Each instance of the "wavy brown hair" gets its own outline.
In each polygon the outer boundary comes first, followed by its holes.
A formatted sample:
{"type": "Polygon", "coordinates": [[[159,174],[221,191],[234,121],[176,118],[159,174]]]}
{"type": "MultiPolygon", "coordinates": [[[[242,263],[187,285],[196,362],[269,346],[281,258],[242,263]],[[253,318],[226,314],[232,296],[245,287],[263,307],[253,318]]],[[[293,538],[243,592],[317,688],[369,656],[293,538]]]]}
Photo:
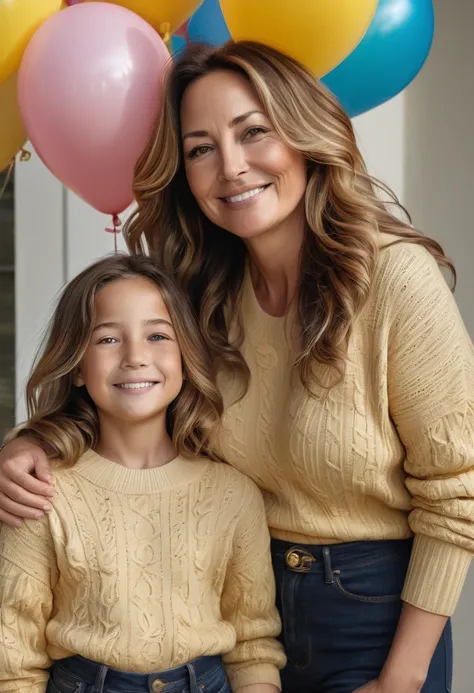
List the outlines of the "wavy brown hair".
{"type": "Polygon", "coordinates": [[[210,441],[211,434],[220,419],[223,407],[222,399],[216,385],[211,359],[186,296],[176,286],[173,280],[146,256],[134,257],[118,254],[103,259],[86,268],[67,285],[60,298],[27,385],[28,421],[13,431],[10,439],[20,435],[28,435],[40,443],[51,456],[70,463],[74,463],[86,449],[95,447],[99,439],[99,422],[97,410],[85,387],[77,387],[74,383],[75,376],[93,332],[96,294],[108,283],[133,277],[141,277],[150,280],[158,289],[169,311],[182,355],[184,379],[182,390],[167,410],[167,427],[178,454],[187,457],[202,455],[217,459],[210,441]]]}
{"type": "Polygon", "coordinates": [[[205,340],[216,361],[238,371],[248,379],[248,369],[239,351],[243,329],[236,331],[236,339],[230,340],[224,314],[236,315],[246,260],[246,249],[242,240],[210,222],[200,210],[187,185],[181,143],[180,110],[184,92],[195,80],[217,70],[236,71],[249,81],[278,135],[291,147],[303,153],[308,163],[308,178],[305,199],[306,233],[302,250],[298,299],[298,317],[301,330],[301,343],[295,364],[306,387],[313,381],[315,361],[334,368],[342,374],[353,321],[367,300],[381,245],[380,233],[392,235],[394,243],[405,241],[422,245],[442,264],[455,271],[439,244],[415,231],[407,214],[392,191],[368,174],[349,119],[337,101],[302,64],[269,47],[255,42],[237,41],[216,49],[200,45],[192,46],[182,54],[167,76],[164,108],[152,137],[136,168],[134,190],[138,206],[125,231],[131,252],[143,252],[146,244],[151,255],[174,275],[192,298],[205,340]],[[394,215],[395,207],[403,212],[403,219],[394,215]]]}

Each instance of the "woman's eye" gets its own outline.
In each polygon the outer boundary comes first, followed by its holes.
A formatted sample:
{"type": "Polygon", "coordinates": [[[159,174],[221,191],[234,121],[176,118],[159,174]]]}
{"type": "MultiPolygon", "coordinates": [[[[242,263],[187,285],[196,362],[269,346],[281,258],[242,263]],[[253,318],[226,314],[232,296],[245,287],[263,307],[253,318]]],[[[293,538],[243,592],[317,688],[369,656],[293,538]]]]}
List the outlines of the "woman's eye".
{"type": "Polygon", "coordinates": [[[264,134],[268,132],[268,130],[262,127],[258,126],[259,127],[253,127],[248,130],[245,134],[245,138],[252,138],[258,136],[256,135],[264,134]]]}
{"type": "Polygon", "coordinates": [[[189,152],[188,156],[190,159],[194,159],[205,154],[209,151],[210,151],[211,147],[207,145],[201,145],[197,147],[196,147],[189,152]]]}

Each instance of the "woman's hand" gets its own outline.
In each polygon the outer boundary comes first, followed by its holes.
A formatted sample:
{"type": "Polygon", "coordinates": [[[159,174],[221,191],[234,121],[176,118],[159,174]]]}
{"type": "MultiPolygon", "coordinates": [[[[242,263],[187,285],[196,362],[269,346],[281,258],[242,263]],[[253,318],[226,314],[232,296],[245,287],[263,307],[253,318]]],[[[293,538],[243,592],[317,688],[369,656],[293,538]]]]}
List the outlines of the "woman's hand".
{"type": "Polygon", "coordinates": [[[20,526],[23,518],[39,519],[52,509],[49,500],[53,495],[53,490],[49,462],[45,452],[38,446],[26,438],[20,437],[7,444],[0,452],[0,522],[4,522],[12,526],[20,526]]]}
{"type": "Polygon", "coordinates": [[[447,617],[424,611],[408,603],[404,602],[398,626],[390,652],[378,679],[371,681],[359,688],[353,693],[420,693],[426,680],[431,660],[434,652],[446,625],[447,617]]]}
{"type": "Polygon", "coordinates": [[[398,680],[387,680],[376,679],[365,684],[361,687],[357,689],[353,693],[419,693],[422,689],[422,685],[414,684],[407,684],[406,681],[398,680]]]}

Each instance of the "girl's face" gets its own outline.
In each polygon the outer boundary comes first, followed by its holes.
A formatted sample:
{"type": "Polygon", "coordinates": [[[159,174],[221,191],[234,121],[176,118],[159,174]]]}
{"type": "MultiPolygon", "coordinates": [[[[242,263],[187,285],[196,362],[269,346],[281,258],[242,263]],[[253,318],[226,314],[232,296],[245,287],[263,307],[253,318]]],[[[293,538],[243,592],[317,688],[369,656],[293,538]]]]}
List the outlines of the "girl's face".
{"type": "Polygon", "coordinates": [[[181,354],[169,312],[157,287],[148,279],[140,277],[131,277],[114,281],[102,288],[97,294],[95,304],[95,323],[93,333],[80,366],[77,384],[84,385],[98,409],[100,418],[106,417],[121,422],[143,422],[165,413],[168,406],[179,394],[183,381],[181,354]]]}
{"type": "Polygon", "coordinates": [[[182,144],[187,178],[191,191],[203,213],[215,224],[244,239],[251,239],[283,227],[291,233],[295,225],[304,227],[304,198],[307,182],[306,160],[302,154],[288,146],[277,134],[247,79],[231,71],[220,70],[198,79],[187,88],[182,101],[181,114],[182,144]]]}

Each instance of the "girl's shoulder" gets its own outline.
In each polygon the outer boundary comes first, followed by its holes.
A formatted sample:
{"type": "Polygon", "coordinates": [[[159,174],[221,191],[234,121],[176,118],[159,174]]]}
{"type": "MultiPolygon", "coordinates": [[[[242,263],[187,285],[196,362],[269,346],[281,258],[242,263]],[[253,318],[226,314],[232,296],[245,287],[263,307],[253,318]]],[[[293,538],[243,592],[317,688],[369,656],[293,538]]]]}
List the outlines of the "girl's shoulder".
{"type": "Polygon", "coordinates": [[[216,462],[208,460],[208,473],[217,487],[230,493],[235,492],[235,494],[241,498],[256,499],[259,503],[262,498],[261,492],[254,481],[238,470],[225,462],[216,462]]]}

